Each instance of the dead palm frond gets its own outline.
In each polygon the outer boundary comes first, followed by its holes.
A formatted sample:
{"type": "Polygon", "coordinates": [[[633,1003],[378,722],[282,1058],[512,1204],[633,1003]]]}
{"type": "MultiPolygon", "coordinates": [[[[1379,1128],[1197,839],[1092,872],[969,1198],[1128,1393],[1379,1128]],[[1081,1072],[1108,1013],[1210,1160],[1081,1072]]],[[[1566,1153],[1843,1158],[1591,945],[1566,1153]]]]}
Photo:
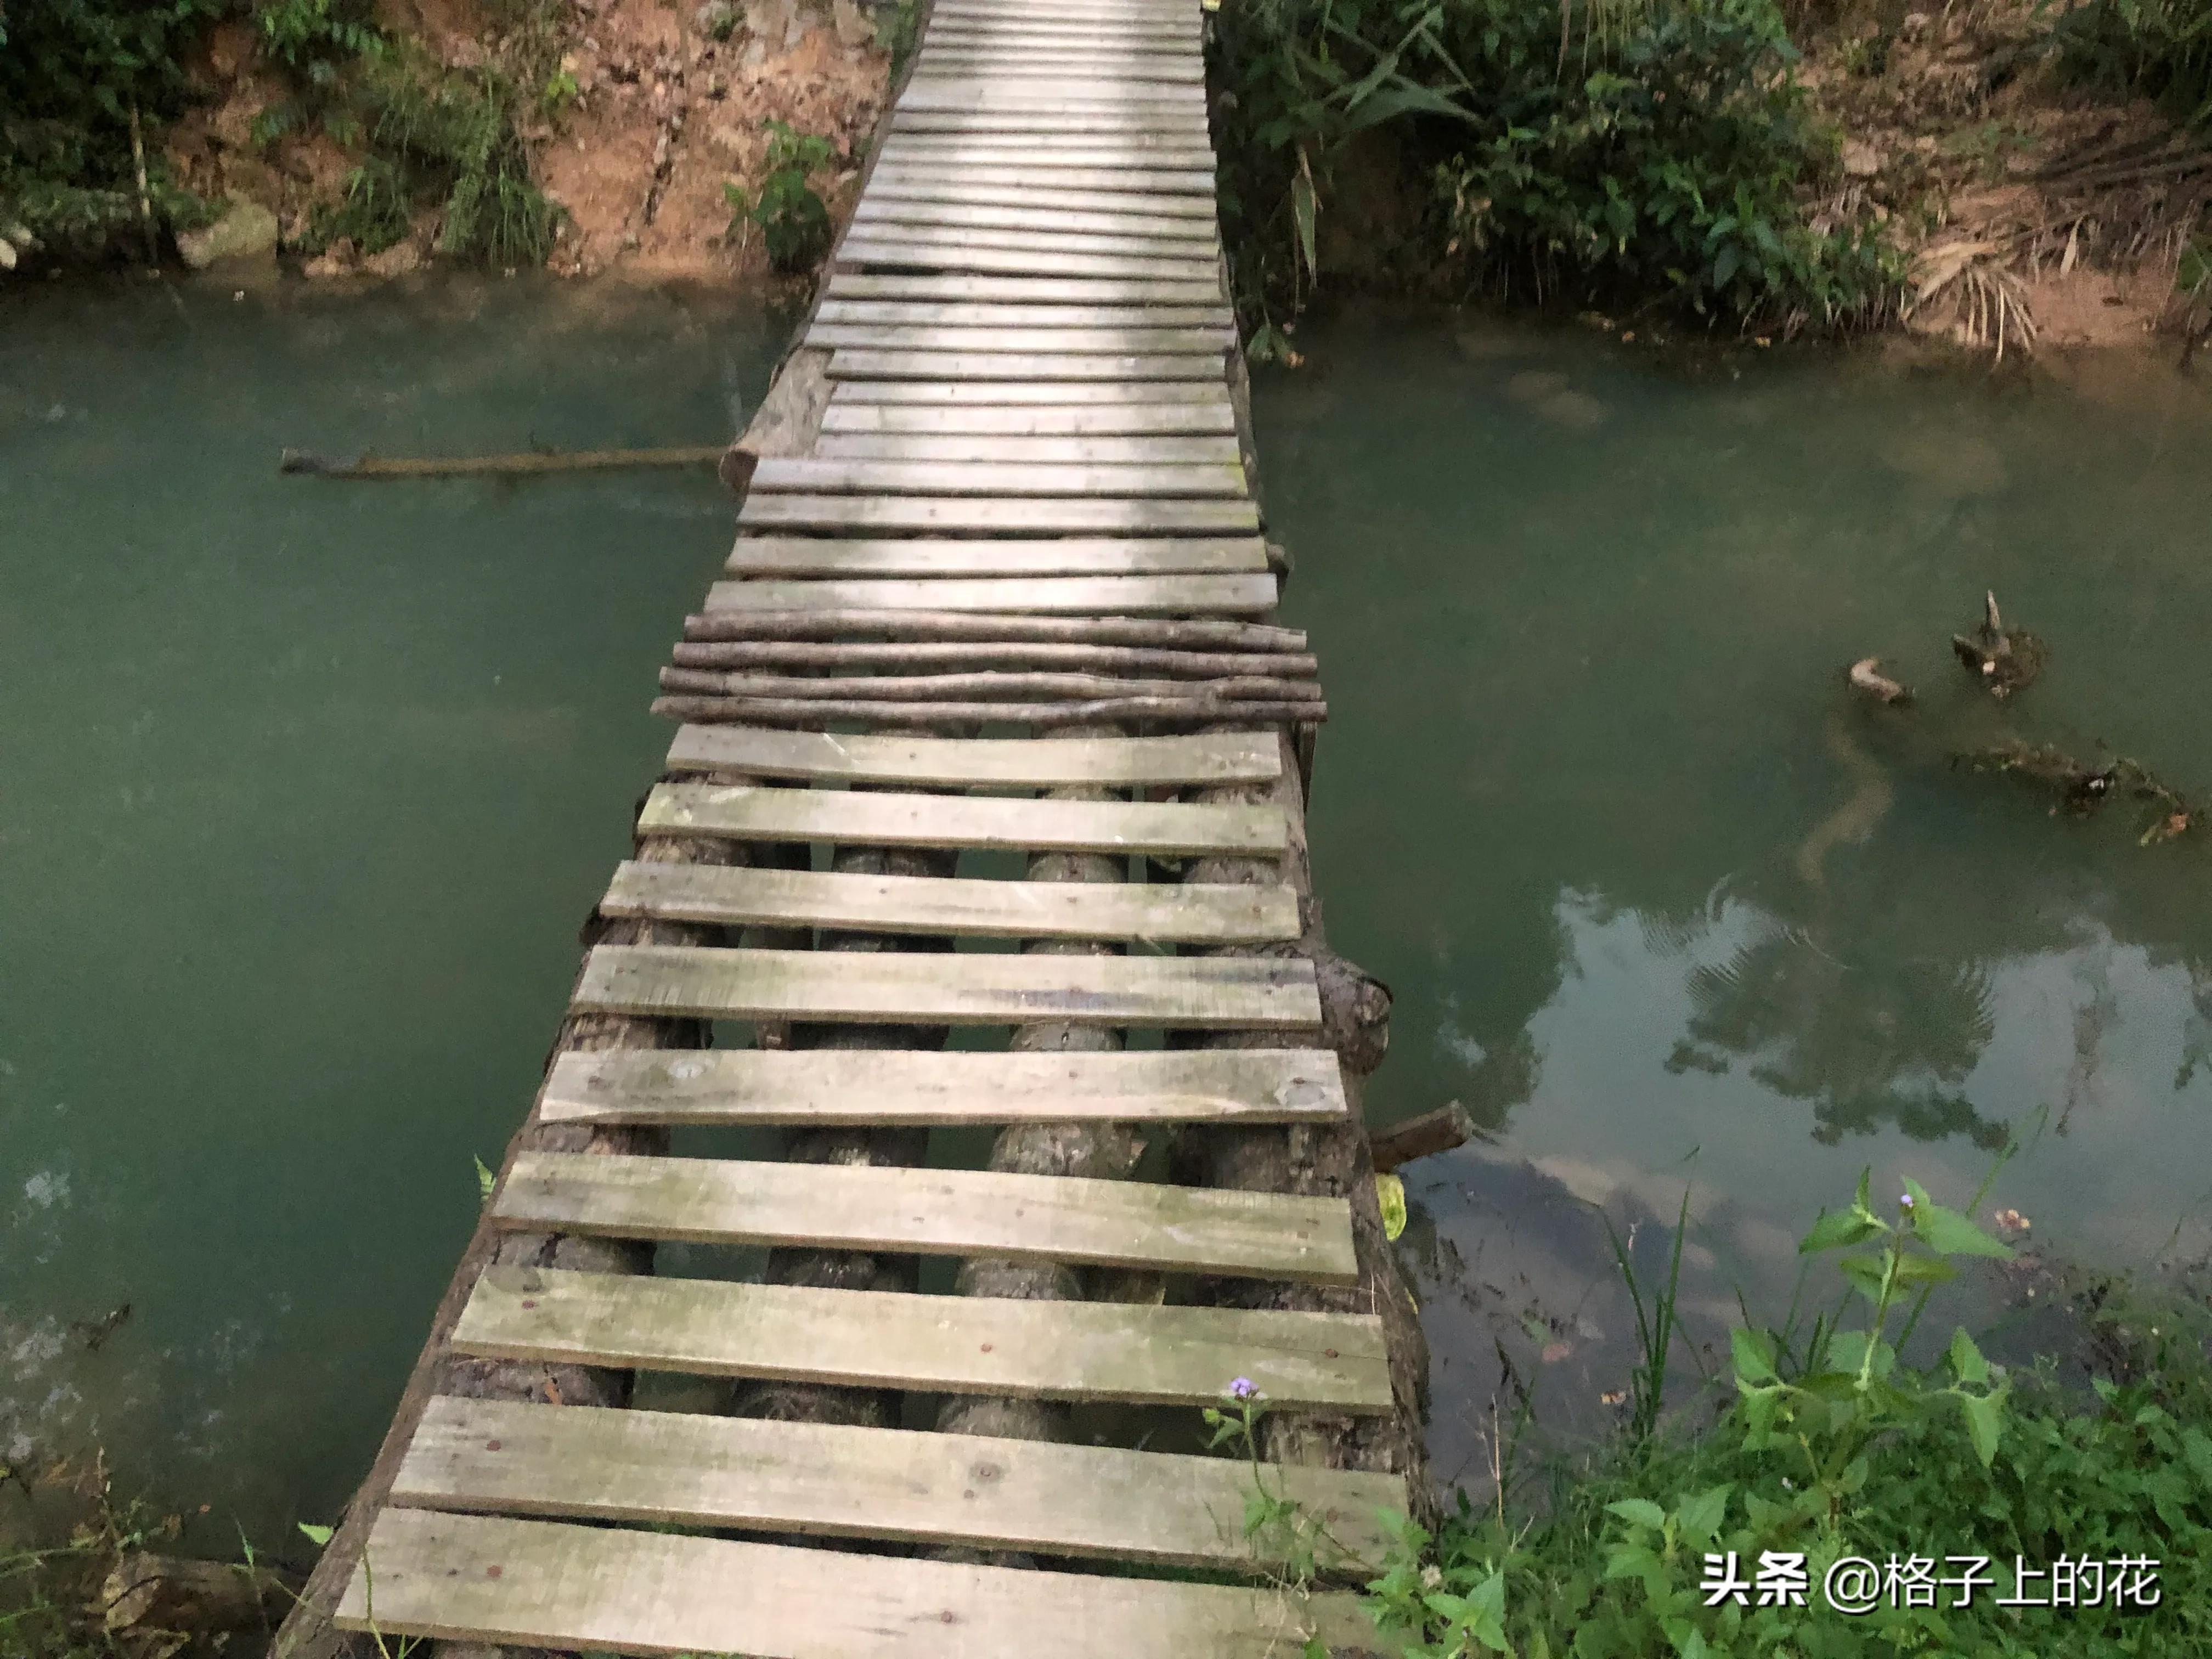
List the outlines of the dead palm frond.
{"type": "Polygon", "coordinates": [[[1961,238],[1938,243],[1923,250],[1913,263],[1910,277],[1911,291],[1902,309],[1908,319],[1936,303],[1952,307],[1954,331],[1962,343],[1976,348],[1993,348],[2000,362],[2008,347],[2032,353],[2039,331],[2021,280],[2007,265],[2008,239],[1991,240],[1961,238]]]}

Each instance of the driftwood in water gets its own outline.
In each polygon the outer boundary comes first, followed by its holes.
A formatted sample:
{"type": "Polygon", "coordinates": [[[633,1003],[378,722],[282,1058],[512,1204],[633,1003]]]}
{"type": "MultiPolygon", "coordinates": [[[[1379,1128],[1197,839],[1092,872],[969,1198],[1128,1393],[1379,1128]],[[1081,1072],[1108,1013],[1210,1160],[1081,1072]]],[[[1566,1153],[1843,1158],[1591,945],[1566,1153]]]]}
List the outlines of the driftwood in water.
{"type": "Polygon", "coordinates": [[[514,454],[451,458],[382,458],[366,452],[351,459],[332,459],[289,447],[281,451],[279,472],[350,481],[380,481],[454,477],[532,476],[579,471],[709,465],[718,462],[725,452],[720,446],[574,452],[535,452],[514,454]]]}
{"type": "Polygon", "coordinates": [[[1370,1134],[1370,1146],[1376,1171],[1384,1174],[1413,1160],[1456,1148],[1474,1136],[1476,1127],[1470,1115],[1462,1105],[1455,1102],[1370,1134]]]}
{"type": "Polygon", "coordinates": [[[1255,623],[1141,617],[1059,617],[967,612],[851,608],[815,611],[713,611],[687,617],[683,637],[690,641],[835,640],[854,635],[872,635],[884,640],[922,641],[946,641],[1076,644],[1303,653],[1309,647],[1304,631],[1255,623]]]}
{"type": "Polygon", "coordinates": [[[1913,699],[1910,689],[1879,672],[1880,659],[1869,656],[1855,662],[1847,672],[1847,682],[1855,689],[1872,696],[1886,704],[1910,703],[1913,699]]]}
{"type": "Polygon", "coordinates": [[[2030,633],[2004,629],[1993,591],[1985,593],[1984,617],[1973,638],[1954,634],[1951,645],[1962,665],[1979,679],[1993,697],[2002,699],[2033,683],[2042,669],[2047,653],[2041,640],[2030,633]]]}
{"type": "Polygon", "coordinates": [[[1048,642],[902,642],[686,641],[675,643],[671,658],[677,666],[730,670],[810,670],[831,672],[1034,670],[1099,673],[1144,673],[1184,680],[1248,675],[1311,678],[1317,673],[1317,658],[1307,653],[1217,652],[1048,642]]]}
{"type": "Polygon", "coordinates": [[[2052,744],[2032,745],[2014,740],[1954,756],[1954,765],[2019,777],[2051,788],[2064,808],[2082,816],[2095,811],[2115,795],[2126,794],[2154,804],[2159,811],[2138,839],[2145,845],[2172,839],[2193,828],[2197,811],[2185,799],[2139,763],[2121,756],[2100,767],[2085,763],[2052,744]]]}
{"type": "Polygon", "coordinates": [[[1318,684],[1243,675],[1198,681],[1131,679],[1081,673],[999,672],[911,676],[778,677],[668,666],[659,672],[661,689],[672,693],[726,696],[811,700],[868,699],[915,702],[1082,701],[1133,697],[1176,698],[1199,697],[1235,702],[1318,702],[1323,696],[1318,684]]]}
{"type": "Polygon", "coordinates": [[[1131,696],[1057,703],[961,702],[908,703],[881,700],[769,698],[708,696],[666,696],[653,700],[653,714],[692,724],[749,722],[772,725],[811,725],[826,720],[842,720],[910,726],[960,726],[989,722],[1024,722],[1045,728],[1110,720],[1216,721],[1230,717],[1256,723],[1320,723],[1328,717],[1326,702],[1243,702],[1195,696],[1131,696]]]}

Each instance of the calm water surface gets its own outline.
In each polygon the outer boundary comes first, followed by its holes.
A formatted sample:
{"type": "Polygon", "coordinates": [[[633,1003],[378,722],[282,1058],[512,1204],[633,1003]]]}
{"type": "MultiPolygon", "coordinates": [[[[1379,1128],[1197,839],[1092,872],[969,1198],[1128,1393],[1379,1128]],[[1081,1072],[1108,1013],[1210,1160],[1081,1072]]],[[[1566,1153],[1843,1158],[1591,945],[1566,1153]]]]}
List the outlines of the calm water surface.
{"type": "Polygon", "coordinates": [[[2212,860],[2203,836],[2138,848],[2148,816],[2127,802],[2084,823],[2014,781],[1954,770],[1948,754],[2014,738],[2136,757],[2193,799],[2212,799],[2212,390],[2110,364],[2068,387],[1884,367],[1880,353],[1667,364],[1601,334],[1367,317],[1319,333],[1306,370],[1263,378],[1256,412],[1272,524],[1299,559],[1287,609],[1311,629],[1331,686],[1312,814],[1332,939],[1396,988],[1391,1059],[1371,1085],[1376,1118],[1463,1102],[1492,1139],[1411,1167],[1411,1246],[1429,1312],[1440,1473],[1467,1465],[1494,1399],[1513,1406],[1498,1346],[1544,1409],[1586,1421],[1628,1365],[1630,1322],[1595,1204],[1638,1234],[1637,1261],[1656,1273],[1686,1191],[1686,1297],[1711,1336],[1741,1290],[1772,1316],[1790,1296],[1796,1237],[1871,1164],[1881,1194],[1910,1175],[1954,1205],[1969,1199],[2008,1135],[2023,1145],[1984,1206],[2023,1212],[2035,1247],[2100,1265],[2197,1258],[2212,1249],[2212,860]],[[1984,586],[2052,649],[2042,682],[2001,709],[1966,680],[1946,641],[1976,622],[1984,586]],[[1858,705],[1841,686],[1843,665],[1868,654],[1922,694],[1910,718],[1858,705]]]}
{"type": "MultiPolygon", "coordinates": [[[[1686,1297],[1708,1334],[1740,1287],[1762,1310],[1787,1297],[1795,1236],[1867,1165],[1963,1201],[2009,1134],[2025,1145],[1990,1200],[2026,1212],[2039,1248],[2118,1265],[2212,1250],[2212,858],[2197,841],[2138,848],[2131,804],[2082,823],[1945,757],[2005,735],[2119,750],[2211,798],[2212,399],[2136,377],[2119,394],[1885,368],[1875,356],[1673,363],[1582,331],[1372,314],[1314,331],[1308,368],[1261,377],[1256,407],[1271,520],[1300,559],[1289,610],[1315,633],[1332,690],[1312,816],[1332,937],[1396,988],[1395,1044],[1370,1102],[1379,1119],[1462,1100],[1489,1140],[1413,1167],[1408,1250],[1430,1314],[1439,1472],[1467,1470],[1509,1364],[1547,1410],[1583,1422],[1623,1377],[1628,1332],[1596,1206],[1656,1265],[1687,1191],[1686,1297]],[[1989,586],[2053,648],[2045,681],[2002,711],[1963,684],[1944,645],[1989,586]],[[1869,653],[1923,691],[1910,719],[1850,702],[1839,669],[1869,653]]],[[[728,508],[705,475],[368,487],[276,477],[279,447],[404,453],[714,441],[759,394],[780,329],[726,304],[501,285],[349,300],[137,289],[13,298],[0,313],[0,1455],[102,1440],[137,1480],[265,1538],[336,1510],[372,1449],[477,1203],[471,1155],[495,1153],[526,1103],[595,898],[666,734],[643,711],[666,640],[724,551],[728,508]],[[94,1349],[88,1332],[125,1301],[133,1313],[94,1349]]]]}
{"type": "Polygon", "coordinates": [[[233,1515],[265,1542],[336,1510],[374,1446],[477,1206],[472,1154],[495,1158],[526,1107],[575,963],[574,933],[627,845],[627,815],[667,738],[646,712],[657,660],[727,549],[727,500],[710,473],[642,472],[550,482],[345,484],[276,476],[279,447],[406,454],[720,442],[763,389],[782,328],[729,304],[502,283],[366,297],[131,288],[0,300],[0,1457],[75,1449],[96,1432],[126,1481],[211,1511],[207,1547],[235,1547],[233,1515]],[[83,1328],[128,1302],[131,1315],[94,1352],[83,1328]]]}

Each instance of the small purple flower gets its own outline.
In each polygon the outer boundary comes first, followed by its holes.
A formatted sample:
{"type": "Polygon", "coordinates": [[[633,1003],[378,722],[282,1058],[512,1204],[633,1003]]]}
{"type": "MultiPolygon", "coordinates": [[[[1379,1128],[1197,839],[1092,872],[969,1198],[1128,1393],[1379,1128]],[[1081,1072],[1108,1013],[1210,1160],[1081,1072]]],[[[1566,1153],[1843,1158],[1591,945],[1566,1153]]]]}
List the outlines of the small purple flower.
{"type": "Polygon", "coordinates": [[[1910,1194],[1900,1194],[1899,1201],[1900,1209],[1910,1213],[1915,1207],[1915,1201],[1910,1194]]]}
{"type": "Polygon", "coordinates": [[[1231,1398],[1241,1401],[1251,1400],[1258,1396],[1260,1391],[1253,1382],[1248,1377],[1239,1376],[1233,1380],[1229,1386],[1228,1393],[1231,1398]]]}

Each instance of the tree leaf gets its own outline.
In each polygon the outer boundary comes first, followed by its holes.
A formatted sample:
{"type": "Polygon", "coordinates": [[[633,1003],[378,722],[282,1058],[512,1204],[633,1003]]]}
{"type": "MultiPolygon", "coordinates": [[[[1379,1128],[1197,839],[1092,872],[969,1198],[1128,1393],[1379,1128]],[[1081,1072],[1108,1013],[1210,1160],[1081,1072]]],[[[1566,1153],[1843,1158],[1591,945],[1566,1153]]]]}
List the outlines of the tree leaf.
{"type": "Polygon", "coordinates": [[[1992,1463],[2001,1437],[2002,1417],[2002,1395],[1999,1394],[1980,1395],[1960,1394],[1960,1398],[1971,1438],[1979,1460],[1986,1468],[1992,1463]]]}
{"type": "Polygon", "coordinates": [[[2012,1260],[2015,1252],[1988,1234],[1966,1215],[1944,1206],[1929,1202],[1916,1205],[1913,1219],[1914,1231],[1928,1247],[1942,1255],[1984,1256],[2002,1260],[2012,1260]]]}
{"type": "Polygon", "coordinates": [[[1978,1387],[1986,1386],[1990,1378],[1990,1369],[1984,1358],[1964,1328],[1956,1329],[1948,1351],[1949,1363],[1955,1376],[1962,1382],[1978,1387]]]}
{"type": "Polygon", "coordinates": [[[1663,1508],[1650,1500],[1639,1498],[1626,1498],[1607,1504],[1607,1511],[1636,1525],[1658,1529],[1663,1529],[1667,1517],[1663,1508]]]}
{"type": "Polygon", "coordinates": [[[1771,1346],[1763,1335],[1740,1326],[1730,1328],[1730,1339],[1734,1370],[1739,1382],[1748,1385],[1772,1382],[1779,1380],[1774,1367],[1771,1346]]]}
{"type": "Polygon", "coordinates": [[[311,1541],[319,1546],[328,1546],[335,1530],[331,1527],[300,1522],[296,1523],[299,1531],[311,1541]]]}
{"type": "Polygon", "coordinates": [[[1681,1535],[1686,1540],[1700,1544],[1711,1541],[1725,1521],[1729,1497],[1734,1489],[1732,1483],[1724,1483],[1684,1500],[1675,1511],[1681,1535]]]}
{"type": "Polygon", "coordinates": [[[1884,1223],[1856,1207],[1852,1209],[1824,1212],[1798,1245],[1800,1254],[1810,1254],[1855,1245],[1889,1231],[1884,1223]]]}

